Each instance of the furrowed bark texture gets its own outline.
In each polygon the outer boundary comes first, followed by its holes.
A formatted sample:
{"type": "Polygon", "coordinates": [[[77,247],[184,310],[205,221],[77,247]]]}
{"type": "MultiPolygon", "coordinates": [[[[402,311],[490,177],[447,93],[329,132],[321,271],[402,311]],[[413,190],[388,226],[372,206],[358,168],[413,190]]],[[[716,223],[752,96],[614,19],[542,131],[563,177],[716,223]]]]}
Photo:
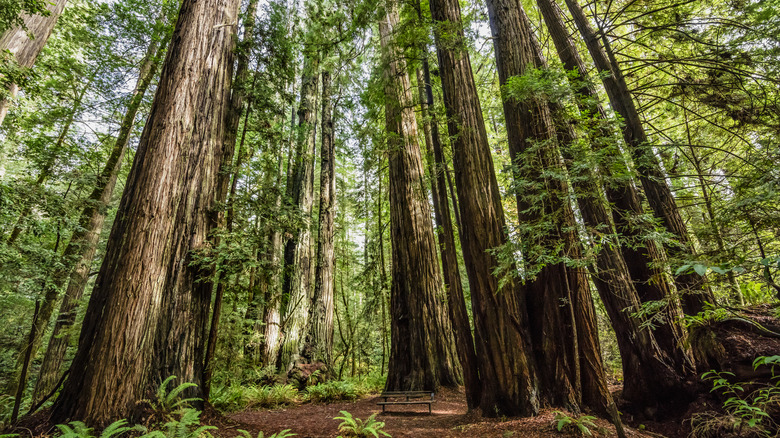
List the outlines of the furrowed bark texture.
{"type": "Polygon", "coordinates": [[[119,132],[110,155],[82,212],[79,221],[79,227],[73,234],[63,254],[63,259],[75,262],[72,269],[53,274],[55,288],[59,288],[67,277],[67,286],[51,336],[41,366],[33,397],[37,401],[50,392],[59,378],[69,342],[71,328],[74,324],[78,305],[88,281],[89,272],[97,247],[106,214],[106,209],[111,199],[138,111],[148,88],[158,72],[159,62],[165,54],[169,40],[169,36],[150,45],[140,67],[138,81],[121,123],[119,132]]]}
{"type": "Polygon", "coordinates": [[[537,383],[536,372],[531,354],[523,290],[511,279],[501,285],[493,270],[500,264],[492,251],[507,242],[504,213],[470,61],[465,47],[460,8],[458,0],[431,0],[430,5],[433,20],[437,30],[435,37],[449,130],[452,139],[453,157],[461,222],[460,233],[465,265],[468,273],[475,325],[475,343],[482,388],[479,407],[484,415],[532,415],[538,412],[537,383]]]}
{"type": "Polygon", "coordinates": [[[425,187],[424,176],[411,84],[402,54],[395,40],[399,22],[397,6],[394,0],[389,0],[385,20],[379,23],[383,60],[385,64],[385,116],[388,135],[389,191],[390,198],[392,258],[391,297],[391,345],[386,390],[435,390],[442,386],[456,386],[460,381],[460,368],[457,360],[450,326],[440,286],[441,282],[429,204],[425,187]]]}
{"type": "MultiPolygon", "coordinates": [[[[528,281],[528,310],[533,345],[540,378],[540,395],[544,403],[555,406],[564,406],[577,411],[582,403],[584,381],[602,397],[592,407],[605,410],[612,405],[600,359],[598,337],[587,279],[581,269],[568,267],[562,262],[544,265],[533,280],[528,281]],[[589,357],[583,362],[588,366],[581,369],[581,356],[589,357]]],[[[560,173],[564,171],[556,141],[556,132],[550,105],[541,99],[531,98],[521,101],[505,96],[504,105],[510,154],[516,166],[515,176],[524,188],[517,188],[518,218],[528,224],[539,224],[542,228],[521,233],[524,257],[533,266],[544,252],[557,251],[556,257],[579,259],[582,254],[573,213],[568,202],[568,185],[559,177],[543,177],[542,170],[560,173]],[[553,249],[562,241],[563,245],[560,250],[553,249]]],[[[500,84],[505,85],[511,76],[524,74],[534,68],[545,68],[546,64],[528,18],[521,4],[514,0],[487,0],[488,10],[493,35],[500,84]]]]}
{"type": "Polygon", "coordinates": [[[334,241],[335,193],[335,151],[333,121],[333,105],[331,95],[330,72],[322,71],[322,134],[319,212],[319,234],[314,292],[311,301],[311,313],[303,355],[310,363],[321,362],[327,364],[328,370],[332,375],[333,318],[334,308],[334,274],[335,264],[334,241]]]}
{"type": "MultiPolygon", "coordinates": [[[[607,209],[601,196],[605,191],[595,172],[581,165],[584,159],[571,141],[563,140],[573,146],[562,148],[573,183],[579,206],[587,229],[594,236],[613,236],[610,242],[602,242],[596,256],[596,269],[594,282],[602,297],[611,294],[625,297],[624,300],[644,302],[651,300],[664,300],[668,302],[652,332],[655,342],[649,347],[658,350],[647,353],[662,359],[645,362],[632,360],[628,363],[638,363],[643,369],[625,370],[630,373],[641,373],[631,382],[639,382],[647,376],[653,378],[668,373],[667,366],[678,376],[659,385],[648,385],[653,388],[679,385],[692,370],[692,358],[683,346],[684,329],[680,323],[681,313],[678,301],[671,298],[665,275],[656,267],[660,261],[651,256],[659,250],[654,241],[648,239],[642,240],[646,248],[634,248],[617,240],[612,221],[614,216],[617,235],[638,239],[641,230],[631,224],[630,215],[641,215],[643,210],[630,180],[612,178],[606,189],[607,197],[614,209],[612,213],[607,209]],[[664,370],[658,373],[655,366],[661,366],[664,370]]],[[[612,136],[606,124],[606,115],[598,100],[598,96],[594,88],[587,80],[587,71],[562,20],[562,12],[554,1],[536,0],[559,56],[567,70],[576,70],[582,79],[576,91],[583,97],[578,103],[580,110],[597,118],[603,124],[591,137],[590,146],[597,151],[609,146],[612,136]]],[[[644,321],[635,321],[619,309],[613,307],[609,312],[611,319],[622,327],[618,336],[635,337],[629,330],[648,330],[639,326],[644,321]]],[[[624,394],[627,399],[638,396],[646,402],[653,399],[652,391],[643,392],[633,383],[624,394]]],[[[610,164],[597,169],[602,172],[609,172],[610,164]]],[[[627,351],[620,354],[636,356],[637,352],[627,351]]],[[[571,127],[565,126],[559,131],[565,134],[571,127]]],[[[624,340],[620,346],[632,345],[629,341],[624,340]]],[[[610,296],[604,302],[612,302],[610,296]]],[[[574,134],[566,134],[572,139],[574,134]]]]}
{"type": "Polygon", "coordinates": [[[310,224],[314,197],[314,175],[316,104],[318,88],[318,61],[313,54],[307,52],[305,56],[301,90],[301,101],[298,112],[300,134],[297,140],[292,185],[290,195],[292,201],[302,218],[303,224],[288,243],[285,254],[288,278],[289,294],[285,315],[284,332],[278,365],[281,371],[288,372],[299,360],[305,338],[307,322],[309,317],[309,308],[313,287],[314,266],[312,262],[313,250],[310,224]]]}
{"type": "Polygon", "coordinates": [[[424,136],[427,147],[427,159],[432,182],[431,181],[435,220],[438,231],[437,235],[447,297],[449,315],[451,320],[456,349],[463,371],[468,409],[477,407],[479,402],[481,387],[478,374],[476,353],[459,270],[455,240],[444,173],[444,155],[435,111],[430,111],[433,107],[433,96],[426,48],[423,59],[423,68],[417,70],[417,74],[424,127],[424,136]]]}
{"type": "Polygon", "coordinates": [[[58,423],[77,418],[91,424],[106,424],[114,419],[131,417],[140,400],[149,396],[164,378],[175,374],[180,382],[202,383],[202,362],[211,291],[211,282],[195,282],[210,269],[192,264],[195,252],[206,250],[208,230],[212,227],[220,160],[224,153],[224,132],[232,73],[235,26],[238,6],[238,0],[185,0],[182,5],[150,115],[142,136],[109,240],[108,247],[87,311],[73,367],[77,372],[71,373],[52,411],[52,419],[58,423]]]}

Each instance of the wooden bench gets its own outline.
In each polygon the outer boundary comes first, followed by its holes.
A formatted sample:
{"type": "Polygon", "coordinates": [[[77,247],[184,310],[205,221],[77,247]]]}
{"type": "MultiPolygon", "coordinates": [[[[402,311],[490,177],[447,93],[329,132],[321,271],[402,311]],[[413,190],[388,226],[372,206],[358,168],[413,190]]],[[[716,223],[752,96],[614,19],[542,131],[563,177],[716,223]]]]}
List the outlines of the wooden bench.
{"type": "Polygon", "coordinates": [[[384,400],[376,403],[382,406],[382,410],[384,413],[386,405],[404,405],[427,404],[429,408],[429,413],[431,413],[431,405],[434,401],[434,393],[430,391],[387,391],[380,394],[379,398],[384,400]]]}

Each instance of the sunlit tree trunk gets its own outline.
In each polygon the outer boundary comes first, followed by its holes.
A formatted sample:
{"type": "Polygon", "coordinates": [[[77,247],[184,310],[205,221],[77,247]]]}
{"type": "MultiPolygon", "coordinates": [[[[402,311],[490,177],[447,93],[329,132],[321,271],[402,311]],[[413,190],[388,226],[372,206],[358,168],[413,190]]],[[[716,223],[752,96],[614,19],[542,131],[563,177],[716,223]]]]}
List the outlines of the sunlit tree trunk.
{"type": "Polygon", "coordinates": [[[397,5],[394,0],[387,2],[387,12],[384,20],[379,23],[383,60],[385,67],[385,117],[388,136],[389,190],[390,197],[392,258],[391,297],[391,341],[386,390],[434,390],[442,386],[456,386],[460,381],[460,367],[455,355],[453,338],[444,302],[441,298],[441,281],[429,205],[427,198],[411,85],[402,53],[395,40],[399,22],[397,5]]]}
{"type": "Polygon", "coordinates": [[[325,364],[332,375],[333,316],[334,310],[334,242],[335,192],[335,151],[333,121],[333,105],[331,95],[330,71],[322,71],[322,114],[321,118],[322,132],[319,214],[319,234],[314,292],[311,301],[311,312],[303,354],[309,363],[321,362],[325,364]]]}
{"type": "Polygon", "coordinates": [[[500,265],[493,251],[507,243],[504,213],[481,109],[465,41],[461,18],[460,6],[458,0],[431,0],[430,7],[436,30],[436,44],[449,131],[452,138],[453,158],[461,221],[460,234],[465,266],[468,273],[475,327],[475,343],[482,390],[479,405],[484,415],[532,415],[538,411],[536,370],[531,355],[524,291],[511,277],[501,283],[493,271],[500,265]]]}
{"type": "Polygon", "coordinates": [[[77,418],[91,424],[102,424],[131,415],[140,400],[149,397],[164,378],[175,374],[180,381],[202,383],[202,365],[212,285],[210,281],[197,282],[211,271],[194,257],[205,250],[208,242],[207,233],[215,226],[214,215],[220,161],[224,153],[224,131],[229,104],[238,0],[184,0],[150,114],[142,136],[108,243],[107,253],[98,275],[85,317],[77,351],[72,366],[76,372],[70,374],[52,410],[52,421],[61,422],[77,418]]]}
{"type": "Polygon", "coordinates": [[[59,289],[67,278],[67,286],[40,370],[33,397],[36,401],[45,396],[52,390],[60,375],[60,371],[69,343],[71,329],[75,321],[77,307],[88,281],[89,272],[97,247],[106,214],[106,209],[110,201],[114,190],[137,114],[146,92],[159,70],[159,63],[165,55],[170,35],[164,35],[162,40],[154,40],[149,47],[140,67],[138,80],[121,124],[114,146],[79,219],[79,226],[72,236],[62,255],[69,268],[71,259],[75,263],[71,269],[63,268],[52,275],[54,288],[59,289]]]}
{"type": "Polygon", "coordinates": [[[301,85],[301,101],[298,111],[299,134],[296,144],[295,161],[293,167],[292,187],[288,188],[288,193],[293,204],[301,216],[302,224],[297,230],[285,249],[286,283],[289,287],[284,319],[283,336],[280,359],[278,365],[281,371],[288,372],[300,358],[309,314],[309,308],[313,287],[314,268],[311,229],[311,221],[314,193],[314,174],[316,105],[318,90],[318,61],[315,54],[306,51],[304,55],[304,66],[301,85]]]}

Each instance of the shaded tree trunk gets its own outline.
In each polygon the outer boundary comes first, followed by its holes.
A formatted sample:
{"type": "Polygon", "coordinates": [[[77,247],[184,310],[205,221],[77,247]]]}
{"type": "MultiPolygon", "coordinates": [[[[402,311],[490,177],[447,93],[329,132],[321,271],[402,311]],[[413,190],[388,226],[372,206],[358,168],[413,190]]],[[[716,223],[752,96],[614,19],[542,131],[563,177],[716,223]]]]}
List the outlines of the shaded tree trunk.
{"type": "MultiPolygon", "coordinates": [[[[484,415],[534,415],[538,410],[536,370],[531,355],[524,291],[511,277],[501,283],[493,271],[500,265],[493,251],[506,243],[505,219],[480,104],[466,47],[458,0],[431,0],[430,7],[436,31],[435,37],[449,130],[452,139],[453,156],[461,222],[460,235],[465,267],[468,273],[475,326],[475,340],[482,391],[479,406],[484,415]]],[[[513,272],[516,268],[513,264],[508,269],[513,272]]]]}
{"type": "MultiPolygon", "coordinates": [[[[528,281],[528,309],[533,347],[539,372],[541,400],[549,405],[562,406],[577,411],[582,403],[584,383],[594,392],[588,394],[592,407],[605,412],[613,410],[614,417],[619,419],[607,388],[601,358],[594,312],[586,275],[577,268],[565,266],[564,258],[578,259],[582,257],[573,213],[568,202],[568,186],[562,178],[554,176],[542,177],[542,169],[550,174],[563,173],[563,164],[560,159],[550,104],[538,98],[531,98],[521,101],[504,97],[504,110],[510,154],[516,167],[518,217],[529,229],[521,232],[522,251],[528,268],[534,272],[540,264],[539,272],[528,281]],[[555,263],[543,262],[549,255],[559,260],[555,263]]],[[[493,35],[500,83],[504,85],[512,76],[525,74],[534,68],[545,68],[546,64],[528,18],[520,4],[513,0],[487,0],[488,10],[493,35]]]]}
{"type": "MultiPolygon", "coordinates": [[[[250,0],[243,23],[245,31],[244,38],[237,49],[237,60],[236,75],[231,94],[225,129],[224,152],[217,181],[217,203],[228,203],[229,217],[224,218],[224,223],[221,216],[218,220],[218,226],[226,226],[228,232],[232,232],[233,224],[233,210],[232,206],[235,196],[236,181],[239,177],[242,158],[240,154],[235,166],[233,162],[241,117],[244,112],[244,104],[247,99],[247,89],[250,85],[249,80],[249,54],[255,42],[255,28],[258,0],[250,0]]],[[[209,399],[213,369],[213,360],[215,353],[226,280],[215,265],[213,275],[217,284],[204,362],[203,391],[205,399],[209,399]]],[[[214,248],[219,246],[219,238],[214,238],[214,248]]],[[[247,105],[246,112],[248,117],[251,108],[247,105]]]]}
{"type": "MultiPolygon", "coordinates": [[[[562,148],[577,196],[577,200],[587,228],[595,239],[611,239],[612,243],[601,243],[597,259],[596,286],[602,296],[611,293],[622,296],[625,302],[636,300],[641,303],[658,300],[667,301],[659,317],[654,320],[653,341],[649,347],[660,350],[647,353],[656,356],[677,375],[663,384],[675,388],[693,371],[693,362],[689,352],[684,346],[684,329],[680,323],[681,313],[678,302],[671,298],[666,276],[658,266],[661,260],[660,250],[653,240],[642,237],[643,231],[631,216],[641,216],[643,211],[634,187],[630,180],[613,178],[608,174],[610,184],[605,184],[607,197],[614,209],[611,216],[601,197],[604,192],[596,173],[583,166],[585,151],[577,151],[572,140],[563,140],[562,144],[572,144],[562,148]],[[639,247],[619,241],[614,232],[626,239],[641,240],[639,247]]],[[[588,81],[585,67],[563,23],[561,11],[555,2],[548,0],[536,0],[565,69],[577,71],[582,79],[577,85],[577,92],[584,97],[577,102],[582,112],[598,118],[599,128],[592,132],[589,145],[598,152],[611,147],[612,135],[606,123],[607,116],[598,101],[597,92],[588,81]]],[[[628,329],[647,330],[618,309],[610,309],[610,320],[619,320],[622,328],[619,336],[633,336],[628,329]]],[[[632,378],[633,382],[642,381],[644,375],[652,377],[669,373],[653,371],[657,361],[631,360],[648,369],[628,371],[642,375],[632,378]]],[[[654,400],[653,391],[642,392],[635,384],[623,397],[641,397],[645,400],[654,400]]],[[[614,158],[615,162],[597,168],[600,172],[609,173],[611,167],[623,165],[619,156],[614,158]]],[[[559,125],[565,125],[558,131],[572,139],[573,134],[567,133],[571,128],[566,121],[558,121],[559,125]]],[[[636,352],[625,351],[622,355],[636,355],[636,352]]],[[[619,345],[632,345],[627,339],[619,345]]],[[[660,386],[647,385],[652,388],[660,386]]]]}
{"type": "MultiPolygon", "coordinates": [[[[629,89],[618,65],[607,56],[611,54],[606,36],[602,32],[601,39],[591,28],[587,18],[576,0],[565,0],[568,8],[592,58],[598,70],[610,74],[602,76],[602,81],[613,109],[623,118],[624,124],[623,135],[635,165],[648,202],[654,213],[664,226],[679,242],[679,246],[668,245],[666,249],[669,256],[685,258],[695,254],[686,226],[681,216],[674,197],[667,183],[659,162],[648,142],[647,136],[629,89]]],[[[702,310],[705,302],[715,302],[711,291],[707,288],[705,279],[696,273],[678,275],[675,280],[678,290],[682,293],[681,300],[685,314],[694,315],[702,310]]]]}
{"type": "Polygon", "coordinates": [[[214,209],[216,203],[219,166],[225,152],[224,133],[232,74],[234,37],[238,0],[184,0],[150,115],[142,136],[109,240],[107,252],[88,306],[73,366],[79,372],[70,374],[52,410],[52,421],[61,422],[76,418],[91,424],[105,424],[116,419],[131,416],[141,400],[149,396],[164,378],[174,374],[183,382],[202,384],[202,362],[212,285],[210,281],[196,282],[210,274],[210,269],[193,259],[208,246],[207,234],[216,224],[214,209]]]}
{"type": "Polygon", "coordinates": [[[430,211],[425,188],[424,175],[410,81],[404,60],[394,37],[399,22],[397,4],[391,0],[387,4],[387,12],[384,20],[379,23],[383,60],[385,66],[385,116],[388,135],[390,209],[391,213],[392,270],[391,283],[391,339],[386,390],[435,390],[442,386],[456,386],[460,381],[460,367],[456,358],[450,324],[445,316],[445,304],[440,297],[440,275],[430,211]]]}
{"type": "MultiPolygon", "coordinates": [[[[34,15],[25,17],[23,21],[26,30],[20,26],[8,30],[0,38],[0,51],[7,50],[13,54],[16,61],[22,67],[30,68],[34,65],[37,58],[46,43],[54,28],[58,19],[65,7],[67,0],[54,0],[46,6],[50,13],[48,16],[34,15]]],[[[9,98],[0,100],[0,124],[1,126],[10,106],[9,98]]],[[[11,99],[15,98],[19,90],[19,85],[12,83],[7,91],[11,99]]]]}
{"type": "Polygon", "coordinates": [[[136,117],[146,92],[159,70],[159,63],[165,55],[170,36],[166,33],[160,41],[152,41],[140,66],[138,81],[121,123],[119,132],[110,155],[80,216],[78,229],[74,232],[63,253],[66,267],[59,270],[52,275],[54,289],[59,289],[67,278],[67,285],[51,337],[45,353],[34,392],[33,399],[37,401],[49,393],[59,378],[69,342],[71,329],[74,324],[78,305],[88,281],[89,272],[94,258],[106,215],[106,209],[111,199],[124,158],[136,117]],[[70,270],[70,260],[75,263],[70,270]]]}
{"type": "Polygon", "coordinates": [[[333,106],[331,94],[330,71],[322,71],[322,115],[321,119],[322,133],[319,215],[319,233],[314,293],[311,300],[311,312],[303,355],[309,363],[323,362],[327,367],[328,371],[332,375],[333,320],[334,306],[334,242],[335,192],[335,151],[333,121],[333,106]]]}
{"type": "MultiPolygon", "coordinates": [[[[457,253],[444,173],[444,156],[435,112],[431,110],[434,104],[429,70],[427,48],[423,52],[422,69],[418,69],[417,73],[423,121],[424,137],[427,145],[428,163],[431,181],[435,220],[438,231],[437,235],[448,304],[449,314],[452,326],[456,349],[462,367],[467,399],[467,404],[470,409],[478,406],[481,391],[477,369],[477,361],[473,338],[458,266],[457,253]]],[[[421,19],[422,12],[418,1],[418,13],[421,19]]]]}

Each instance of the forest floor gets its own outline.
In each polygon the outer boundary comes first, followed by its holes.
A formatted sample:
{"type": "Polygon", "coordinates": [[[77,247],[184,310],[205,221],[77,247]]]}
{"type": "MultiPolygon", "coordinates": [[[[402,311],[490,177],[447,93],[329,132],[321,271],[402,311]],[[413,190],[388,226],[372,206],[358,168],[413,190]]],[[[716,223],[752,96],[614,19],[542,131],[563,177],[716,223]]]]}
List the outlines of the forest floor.
{"type": "MultiPolygon", "coordinates": [[[[334,419],[343,409],[357,418],[364,419],[377,412],[377,420],[385,423],[384,430],[394,437],[547,437],[580,436],[573,434],[562,434],[556,431],[554,425],[555,409],[544,410],[538,416],[529,418],[483,418],[477,415],[468,413],[464,393],[444,389],[436,394],[436,401],[432,406],[432,413],[428,413],[427,405],[413,406],[388,406],[386,413],[376,404],[379,396],[373,395],[356,401],[327,403],[306,403],[281,409],[263,410],[246,410],[228,415],[220,422],[207,419],[210,424],[221,426],[217,434],[224,437],[233,437],[238,435],[237,429],[244,429],[256,436],[259,431],[265,432],[265,436],[287,429],[303,438],[331,438],[339,435],[338,428],[340,421],[334,419]]],[[[596,428],[591,432],[596,436],[616,436],[614,426],[604,419],[595,419],[596,428]]],[[[654,436],[633,429],[625,428],[629,437],[654,436]]]]}

